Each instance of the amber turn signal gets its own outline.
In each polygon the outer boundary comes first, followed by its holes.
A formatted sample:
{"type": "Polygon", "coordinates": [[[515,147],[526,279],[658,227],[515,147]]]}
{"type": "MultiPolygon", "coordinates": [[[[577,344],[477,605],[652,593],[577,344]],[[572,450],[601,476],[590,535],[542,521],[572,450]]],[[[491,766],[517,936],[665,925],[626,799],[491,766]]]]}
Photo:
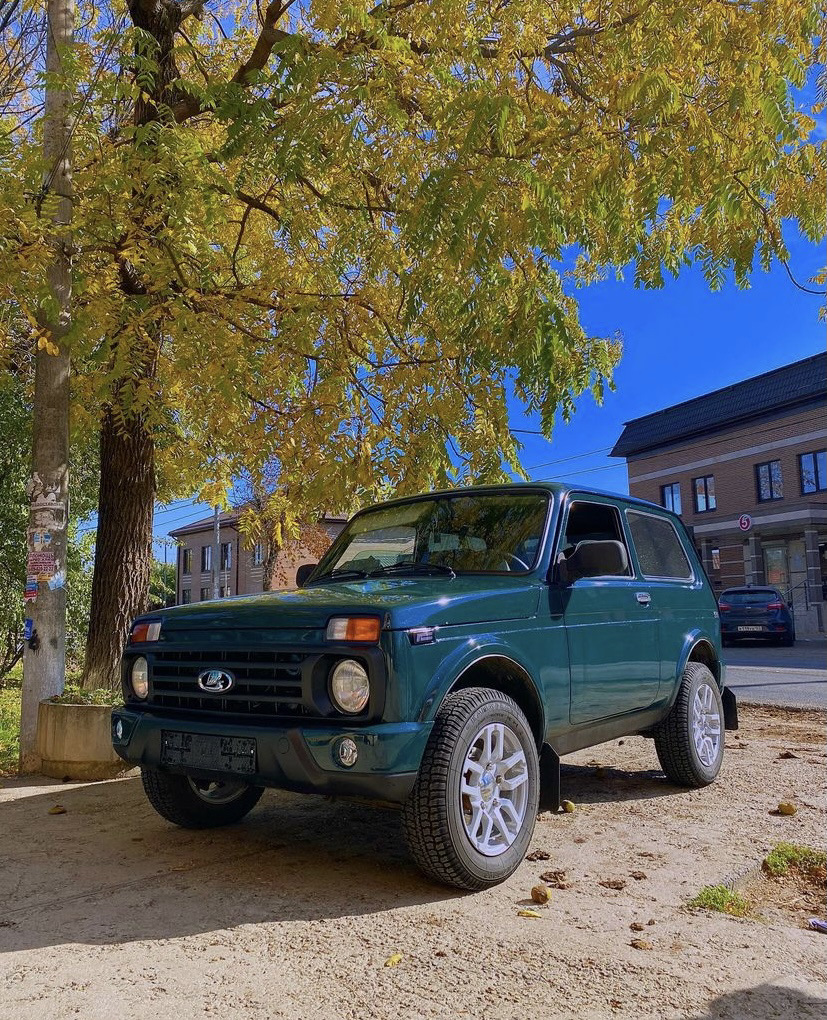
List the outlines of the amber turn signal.
{"type": "Polygon", "coordinates": [[[159,639],[161,628],[161,621],[146,621],[136,622],[133,626],[130,634],[129,643],[131,644],[138,643],[153,642],[159,639]]]}
{"type": "Polygon", "coordinates": [[[335,617],[330,620],[327,627],[326,636],[327,640],[334,641],[368,643],[378,643],[381,627],[379,617],[357,617],[335,617]]]}

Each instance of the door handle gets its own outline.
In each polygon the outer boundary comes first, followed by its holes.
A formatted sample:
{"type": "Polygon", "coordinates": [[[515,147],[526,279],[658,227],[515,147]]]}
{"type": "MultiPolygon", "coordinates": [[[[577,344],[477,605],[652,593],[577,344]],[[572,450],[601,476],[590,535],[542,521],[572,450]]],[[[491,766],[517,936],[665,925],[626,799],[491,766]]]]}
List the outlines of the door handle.
{"type": "Polygon", "coordinates": [[[646,592],[636,592],[636,598],[638,603],[643,606],[648,606],[651,602],[651,595],[646,592]]]}

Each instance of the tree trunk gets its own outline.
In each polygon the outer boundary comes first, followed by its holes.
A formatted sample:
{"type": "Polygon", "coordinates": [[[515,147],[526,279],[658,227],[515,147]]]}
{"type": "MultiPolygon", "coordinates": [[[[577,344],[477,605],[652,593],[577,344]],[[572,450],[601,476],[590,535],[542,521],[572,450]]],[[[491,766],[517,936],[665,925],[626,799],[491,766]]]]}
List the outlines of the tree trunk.
{"type": "Polygon", "coordinates": [[[107,406],[102,419],[100,448],[101,473],[95,565],[92,589],[90,625],[84,674],[84,687],[91,689],[102,687],[116,688],[120,681],[119,664],[131,620],[145,610],[147,603],[151,562],[155,474],[154,442],[142,419],[134,417],[128,418],[124,426],[119,427],[113,417],[112,408],[107,406]]]}
{"type": "Polygon", "coordinates": [[[266,553],[262,579],[263,591],[274,591],[281,587],[279,572],[279,557],[282,547],[280,543],[276,541],[272,529],[268,529],[268,539],[266,543],[266,553]]]}
{"type": "MultiPolygon", "coordinates": [[[[115,382],[111,404],[104,407],[101,428],[101,474],[96,551],[84,680],[85,689],[104,687],[116,689],[119,683],[119,665],[131,620],[147,607],[151,567],[153,514],[156,489],[154,439],[142,415],[120,409],[117,415],[112,410],[118,406],[121,391],[156,375],[158,350],[137,351],[132,374],[115,382]]],[[[135,26],[153,35],[158,48],[153,53],[158,65],[150,94],[142,90],[135,107],[134,122],[138,127],[158,118],[158,104],[172,105],[178,72],[174,57],[175,32],[184,18],[180,5],[162,0],[128,0],[127,6],[135,26]]],[[[118,264],[122,291],[128,296],[146,299],[147,288],[137,268],[122,257],[118,264]]],[[[156,337],[163,335],[163,322],[156,322],[156,337]]],[[[146,158],[152,159],[151,141],[146,144],[146,158]]],[[[146,47],[140,40],[137,48],[146,47]]]]}
{"type": "MultiPolygon", "coordinates": [[[[26,642],[20,728],[20,772],[27,773],[39,768],[36,741],[39,702],[62,692],[65,680],[66,562],[69,497],[69,354],[65,340],[70,324],[72,274],[69,255],[72,194],[69,112],[70,95],[67,89],[50,83],[46,86],[42,150],[47,170],[42,194],[52,191],[60,198],[52,221],[54,253],[47,274],[54,308],[42,307],[38,322],[50,346],[37,348],[35,359],[32,471],[27,487],[30,504],[27,549],[26,612],[32,637],[26,642]]],[[[74,0],[49,0],[47,11],[47,69],[53,77],[61,74],[63,58],[73,42],[75,11],[74,0]]]]}

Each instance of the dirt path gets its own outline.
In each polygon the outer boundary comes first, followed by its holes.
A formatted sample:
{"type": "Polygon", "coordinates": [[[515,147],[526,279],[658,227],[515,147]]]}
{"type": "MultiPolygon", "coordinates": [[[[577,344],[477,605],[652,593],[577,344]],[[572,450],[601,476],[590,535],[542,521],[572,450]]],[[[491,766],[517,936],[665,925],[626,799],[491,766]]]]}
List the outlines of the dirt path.
{"type": "Polygon", "coordinates": [[[270,792],[241,826],[210,833],[187,832],[168,826],[149,809],[136,778],[86,786],[7,781],[0,785],[0,1019],[11,1020],[213,1018],[356,1020],[472,1017],[493,1020],[547,1018],[822,1018],[827,1008],[827,938],[800,927],[807,919],[774,911],[761,921],[685,909],[684,903],[702,888],[747,872],[781,839],[823,847],[825,827],[824,714],[745,707],[740,734],[728,736],[725,769],[718,783],[704,791],[680,792],[662,779],[651,744],[639,738],[603,745],[567,758],[563,793],[579,805],[575,814],[540,817],[532,846],[549,858],[525,862],[507,883],[483,894],[465,895],[435,887],[419,876],[405,853],[395,812],[382,807],[270,792]],[[556,890],[539,920],[517,916],[541,872],[563,869],[571,886],[556,890]],[[782,798],[795,801],[799,810],[793,818],[768,814],[782,798]],[[396,967],[383,966],[394,952],[403,957],[396,967]],[[58,802],[66,814],[47,813],[58,802]]]}

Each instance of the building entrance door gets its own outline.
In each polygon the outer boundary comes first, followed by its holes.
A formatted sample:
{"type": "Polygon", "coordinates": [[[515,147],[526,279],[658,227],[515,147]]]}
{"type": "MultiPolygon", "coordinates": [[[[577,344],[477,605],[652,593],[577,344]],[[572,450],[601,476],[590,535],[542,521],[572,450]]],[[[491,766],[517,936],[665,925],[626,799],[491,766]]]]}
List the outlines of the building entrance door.
{"type": "Polygon", "coordinates": [[[766,584],[786,591],[789,587],[789,571],[786,545],[765,545],[763,550],[766,584]]]}

